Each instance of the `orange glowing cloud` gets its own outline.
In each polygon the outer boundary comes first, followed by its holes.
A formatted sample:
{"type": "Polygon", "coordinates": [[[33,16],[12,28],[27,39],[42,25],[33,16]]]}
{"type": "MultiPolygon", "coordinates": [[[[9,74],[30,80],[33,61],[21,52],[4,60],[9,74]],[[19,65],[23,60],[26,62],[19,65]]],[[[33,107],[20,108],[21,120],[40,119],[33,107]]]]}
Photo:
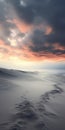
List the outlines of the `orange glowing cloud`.
{"type": "Polygon", "coordinates": [[[65,50],[65,47],[60,45],[58,44],[60,43],[56,43],[54,44],[53,45],[54,49],[57,50],[65,50]]]}
{"type": "Polygon", "coordinates": [[[30,31],[33,26],[34,25],[29,25],[25,23],[24,22],[19,20],[20,19],[13,19],[13,22],[17,27],[20,31],[21,32],[25,33],[29,31],[30,31]]]}
{"type": "Polygon", "coordinates": [[[4,44],[4,40],[3,42],[0,38],[0,46],[4,44]]]}
{"type": "MultiPolygon", "coordinates": [[[[47,52],[48,53],[42,52],[38,53],[34,52],[31,51],[28,46],[23,45],[23,47],[21,48],[14,47],[4,43],[4,41],[0,40],[0,47],[5,49],[8,51],[4,52],[0,52],[0,59],[3,59],[1,58],[5,59],[9,59],[15,57],[16,57],[22,61],[22,60],[29,61],[43,61],[50,60],[55,61],[53,60],[57,61],[64,60],[65,62],[65,54],[59,55],[54,54],[47,52]]],[[[58,44],[54,47],[57,49],[58,45],[58,44]]],[[[62,48],[58,47],[61,49],[64,49],[62,48]]]]}
{"type": "Polygon", "coordinates": [[[49,26],[46,26],[46,29],[45,34],[48,35],[54,30],[49,26]]]}

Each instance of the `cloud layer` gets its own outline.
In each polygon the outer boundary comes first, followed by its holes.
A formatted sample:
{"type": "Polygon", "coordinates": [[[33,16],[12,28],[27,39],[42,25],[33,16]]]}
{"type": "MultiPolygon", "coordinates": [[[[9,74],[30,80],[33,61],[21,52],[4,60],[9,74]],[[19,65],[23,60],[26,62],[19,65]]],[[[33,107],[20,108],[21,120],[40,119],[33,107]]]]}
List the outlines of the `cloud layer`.
{"type": "Polygon", "coordinates": [[[15,53],[17,50],[20,51],[19,57],[22,57],[22,55],[28,59],[29,58],[38,59],[38,58],[43,60],[43,59],[47,58],[47,59],[51,58],[52,60],[53,58],[60,59],[64,59],[65,61],[65,12],[65,0],[23,0],[3,0],[5,1],[0,1],[0,23],[1,29],[0,34],[0,38],[4,43],[4,47],[0,49],[1,51],[3,48],[3,54],[5,51],[5,49],[7,45],[12,49],[13,49],[15,53]]]}

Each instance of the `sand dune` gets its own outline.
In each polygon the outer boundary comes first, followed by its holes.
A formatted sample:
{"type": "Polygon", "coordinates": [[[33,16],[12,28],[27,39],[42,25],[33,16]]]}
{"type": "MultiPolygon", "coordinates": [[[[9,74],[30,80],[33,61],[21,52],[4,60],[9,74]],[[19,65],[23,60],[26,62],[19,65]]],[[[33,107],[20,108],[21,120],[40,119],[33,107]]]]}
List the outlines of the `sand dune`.
{"type": "Polygon", "coordinates": [[[65,73],[63,72],[52,72],[54,73],[49,72],[45,72],[41,73],[37,72],[28,72],[13,70],[0,69],[0,109],[0,129],[3,130],[43,130],[65,130],[65,73]]]}

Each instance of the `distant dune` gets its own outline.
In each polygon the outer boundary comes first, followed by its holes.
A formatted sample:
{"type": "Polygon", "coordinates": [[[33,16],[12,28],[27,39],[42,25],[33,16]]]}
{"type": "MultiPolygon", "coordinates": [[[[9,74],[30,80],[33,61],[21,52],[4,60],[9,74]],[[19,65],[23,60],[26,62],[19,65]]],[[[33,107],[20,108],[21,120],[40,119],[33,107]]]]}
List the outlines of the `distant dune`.
{"type": "Polygon", "coordinates": [[[37,78],[34,76],[38,74],[38,72],[26,71],[18,70],[10,69],[0,68],[0,77],[6,78],[9,79],[9,78],[12,79],[18,78],[20,79],[24,79],[33,80],[37,78]]]}

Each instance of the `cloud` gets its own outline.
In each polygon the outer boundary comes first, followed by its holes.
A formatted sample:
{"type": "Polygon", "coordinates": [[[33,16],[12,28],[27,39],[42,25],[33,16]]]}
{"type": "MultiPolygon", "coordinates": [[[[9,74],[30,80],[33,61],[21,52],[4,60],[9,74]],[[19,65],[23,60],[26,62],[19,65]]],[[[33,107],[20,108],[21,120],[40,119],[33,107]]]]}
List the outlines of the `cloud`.
{"type": "MultiPolygon", "coordinates": [[[[38,54],[38,58],[40,56],[46,56],[48,59],[49,54],[52,54],[56,56],[61,56],[59,55],[65,54],[65,47],[59,44],[60,43],[53,42],[55,43],[49,42],[50,33],[49,35],[45,34],[45,31],[38,29],[34,29],[31,33],[30,31],[30,35],[28,35],[28,39],[27,37],[26,42],[30,44],[27,44],[29,49],[31,50],[29,51],[35,52],[33,54],[37,56],[38,54]]],[[[53,36],[52,39],[53,41],[53,36]]]]}
{"type": "MultiPolygon", "coordinates": [[[[65,57],[65,13],[64,15],[65,9],[65,0],[27,0],[6,0],[4,1],[0,1],[0,24],[1,28],[0,35],[0,39],[4,41],[6,48],[7,46],[7,45],[11,47],[19,52],[19,57],[22,57],[23,53],[22,55],[21,50],[24,54],[24,57],[28,57],[27,58],[31,57],[31,59],[43,59],[48,58],[48,59],[53,57],[54,58],[60,59],[65,57]]],[[[2,51],[2,47],[0,50],[2,51]]]]}
{"type": "Polygon", "coordinates": [[[19,0],[11,0],[10,2],[14,7],[20,19],[27,23],[28,24],[33,24],[34,26],[40,24],[40,23],[42,24],[46,23],[48,27],[48,24],[53,30],[50,34],[46,35],[44,33],[42,30],[38,30],[36,29],[33,33],[32,40],[33,46],[30,47],[32,51],[37,52],[43,51],[46,52],[50,52],[54,54],[65,54],[65,50],[56,50],[53,48],[53,44],[59,43],[59,46],[61,46],[65,47],[65,14],[64,16],[65,8],[65,2],[64,0],[60,1],[62,0],[39,0],[41,1],[37,0],[23,0],[25,1],[19,0]],[[44,45],[47,43],[50,45],[48,47],[44,45]]]}
{"type": "Polygon", "coordinates": [[[11,5],[10,4],[5,1],[7,0],[3,1],[0,1],[0,8],[1,6],[0,11],[0,40],[3,40],[6,46],[7,44],[11,46],[12,45],[13,45],[15,44],[11,42],[15,41],[17,45],[16,46],[19,44],[19,40],[21,43],[21,38],[24,37],[25,34],[22,32],[20,32],[19,28],[17,26],[14,21],[13,16],[15,16],[15,14],[13,10],[12,9],[11,5]],[[12,13],[13,11],[13,15],[12,13]]]}
{"type": "Polygon", "coordinates": [[[5,18],[6,20],[5,15],[5,11],[4,4],[1,0],[0,2],[0,22],[2,22],[4,21],[5,18]]]}

